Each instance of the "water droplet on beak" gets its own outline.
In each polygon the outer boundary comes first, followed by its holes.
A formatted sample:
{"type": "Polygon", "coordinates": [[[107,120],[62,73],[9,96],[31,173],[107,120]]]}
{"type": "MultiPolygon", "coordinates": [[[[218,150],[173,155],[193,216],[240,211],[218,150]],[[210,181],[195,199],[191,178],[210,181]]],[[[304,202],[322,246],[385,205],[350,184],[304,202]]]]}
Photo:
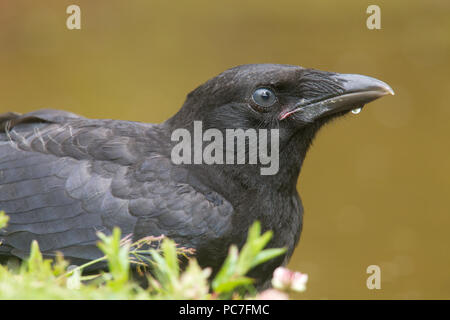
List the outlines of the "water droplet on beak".
{"type": "Polygon", "coordinates": [[[356,108],[352,110],[352,113],[356,115],[357,114],[359,114],[364,106],[365,105],[361,105],[356,108]]]}
{"type": "Polygon", "coordinates": [[[359,114],[361,112],[362,108],[356,108],[352,110],[352,113],[355,114],[359,114]]]}

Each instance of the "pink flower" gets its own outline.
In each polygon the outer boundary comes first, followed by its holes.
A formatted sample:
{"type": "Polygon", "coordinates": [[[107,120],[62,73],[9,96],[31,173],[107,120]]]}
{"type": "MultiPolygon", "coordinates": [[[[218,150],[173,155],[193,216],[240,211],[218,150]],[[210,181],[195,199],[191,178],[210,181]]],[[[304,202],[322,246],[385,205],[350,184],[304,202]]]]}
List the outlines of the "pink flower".
{"type": "Polygon", "coordinates": [[[290,290],[300,292],[306,291],[306,284],[308,280],[308,275],[303,273],[298,272],[294,272],[286,268],[282,267],[278,267],[274,272],[272,280],[272,284],[274,288],[287,291],[290,290]]]}
{"type": "Polygon", "coordinates": [[[258,294],[255,299],[260,300],[288,300],[289,298],[287,294],[283,292],[273,289],[268,289],[258,294]]]}

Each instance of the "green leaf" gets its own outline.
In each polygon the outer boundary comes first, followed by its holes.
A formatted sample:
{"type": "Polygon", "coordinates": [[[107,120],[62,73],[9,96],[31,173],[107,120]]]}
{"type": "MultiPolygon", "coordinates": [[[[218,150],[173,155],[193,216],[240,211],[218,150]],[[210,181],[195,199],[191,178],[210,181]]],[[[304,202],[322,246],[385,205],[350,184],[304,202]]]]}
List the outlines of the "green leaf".
{"type": "Polygon", "coordinates": [[[155,277],[157,281],[153,283],[158,285],[154,288],[164,293],[165,295],[172,296],[176,295],[177,288],[179,287],[179,265],[178,260],[177,249],[175,243],[171,240],[165,238],[161,244],[162,254],[161,254],[155,249],[150,250],[150,254],[153,260],[153,270],[155,277]]]}
{"type": "Polygon", "coordinates": [[[215,288],[215,292],[220,294],[230,292],[237,288],[237,287],[244,286],[252,284],[254,280],[248,277],[237,277],[239,278],[230,279],[227,281],[222,283],[215,288]]]}
{"type": "Polygon", "coordinates": [[[5,227],[6,227],[8,220],[9,222],[9,217],[5,215],[6,214],[2,211],[0,211],[0,229],[4,228],[5,227]]]}
{"type": "Polygon", "coordinates": [[[109,282],[109,285],[116,290],[120,290],[127,282],[129,277],[129,245],[120,246],[121,236],[121,231],[118,227],[114,228],[111,236],[107,236],[104,234],[99,232],[97,235],[101,240],[98,244],[98,246],[105,255],[107,259],[108,264],[113,280],[109,282]]]}
{"type": "Polygon", "coordinates": [[[212,283],[212,286],[215,291],[219,287],[224,283],[228,281],[235,273],[236,268],[239,256],[238,255],[238,250],[236,246],[232,245],[229,249],[229,252],[227,257],[223,265],[218,273],[212,283]]]}
{"type": "Polygon", "coordinates": [[[268,231],[261,236],[256,232],[260,232],[260,227],[259,223],[255,223],[249,230],[249,235],[246,243],[243,247],[240,254],[238,264],[238,270],[239,274],[245,274],[252,268],[259,264],[254,262],[255,257],[260,253],[270,240],[272,236],[272,232],[268,231]]]}
{"type": "Polygon", "coordinates": [[[260,223],[259,221],[255,221],[251,227],[250,227],[248,232],[247,243],[249,243],[253,241],[259,237],[261,232],[261,228],[260,223]]]}
{"type": "Polygon", "coordinates": [[[162,252],[163,252],[167,267],[173,277],[178,277],[179,275],[179,267],[177,254],[175,242],[169,239],[164,239],[162,243],[162,252]]]}
{"type": "Polygon", "coordinates": [[[43,261],[43,257],[40,251],[38,243],[35,239],[32,243],[31,246],[31,250],[30,255],[27,262],[28,269],[30,273],[36,273],[40,271],[42,267],[43,261]]]}
{"type": "Polygon", "coordinates": [[[53,279],[54,277],[51,264],[52,261],[49,259],[44,259],[40,251],[38,243],[36,240],[33,240],[30,251],[30,255],[23,268],[21,268],[21,273],[27,273],[34,276],[38,279],[53,279]]]}
{"type": "Polygon", "coordinates": [[[270,248],[272,249],[267,249],[261,252],[253,259],[251,267],[252,268],[256,266],[274,258],[285,253],[287,249],[283,248],[270,248]]]}
{"type": "Polygon", "coordinates": [[[240,287],[246,286],[250,286],[249,288],[245,288],[244,292],[249,290],[254,280],[245,276],[250,270],[258,265],[278,256],[284,253],[286,250],[282,248],[278,249],[273,248],[264,250],[264,248],[269,242],[272,236],[272,232],[268,231],[261,235],[260,236],[261,226],[259,222],[256,222],[249,228],[247,240],[239,254],[238,250],[236,246],[231,246],[229,253],[222,267],[216,276],[212,283],[212,287],[215,293],[221,294],[222,297],[229,296],[234,291],[240,287]]]}

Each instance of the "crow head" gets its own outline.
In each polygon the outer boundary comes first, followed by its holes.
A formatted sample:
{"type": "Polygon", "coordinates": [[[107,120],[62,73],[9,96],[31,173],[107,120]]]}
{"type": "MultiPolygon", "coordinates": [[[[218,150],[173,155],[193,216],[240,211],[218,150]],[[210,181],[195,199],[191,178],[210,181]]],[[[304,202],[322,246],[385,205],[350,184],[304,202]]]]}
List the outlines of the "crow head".
{"type": "Polygon", "coordinates": [[[279,129],[280,151],[280,165],[295,170],[288,175],[294,176],[298,174],[300,164],[315,134],[323,124],[354,109],[362,108],[365,104],[387,94],[394,94],[390,86],[379,80],[365,76],[353,74],[343,74],[328,72],[288,65],[265,64],[241,65],[227,70],[202,85],[189,94],[182,108],[168,123],[174,128],[191,128],[194,121],[202,121],[203,129],[215,128],[223,131],[227,129],[279,129]],[[293,165],[294,160],[298,165],[293,165]]]}
{"type": "Polygon", "coordinates": [[[310,125],[323,124],[328,120],[363,106],[367,103],[387,94],[394,94],[390,86],[379,80],[365,76],[353,74],[343,74],[328,72],[288,65],[264,64],[252,64],[239,66],[228,70],[208,81],[189,94],[185,103],[180,111],[174,118],[179,125],[188,125],[195,120],[203,121],[207,127],[222,128],[282,128],[298,129],[310,125]]]}

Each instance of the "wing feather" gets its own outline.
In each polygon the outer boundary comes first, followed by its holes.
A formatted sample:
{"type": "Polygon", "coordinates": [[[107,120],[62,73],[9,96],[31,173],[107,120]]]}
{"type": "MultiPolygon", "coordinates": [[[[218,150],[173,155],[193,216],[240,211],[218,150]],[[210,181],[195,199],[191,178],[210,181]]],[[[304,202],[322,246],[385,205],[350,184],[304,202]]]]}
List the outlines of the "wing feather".
{"type": "Polygon", "coordinates": [[[23,115],[12,113],[0,115],[0,210],[4,210],[10,217],[10,225],[0,233],[0,253],[25,257],[33,240],[37,240],[43,253],[50,256],[59,250],[68,257],[76,259],[95,259],[101,254],[95,245],[98,231],[110,233],[115,226],[121,227],[123,235],[133,234],[135,239],[151,235],[157,236],[163,234],[173,238],[182,245],[197,248],[207,239],[219,239],[230,231],[231,216],[233,209],[230,203],[217,194],[212,195],[189,184],[194,178],[187,169],[174,166],[167,155],[162,152],[167,137],[162,136],[159,126],[122,121],[86,119],[73,114],[54,110],[43,110],[23,115]]]}

